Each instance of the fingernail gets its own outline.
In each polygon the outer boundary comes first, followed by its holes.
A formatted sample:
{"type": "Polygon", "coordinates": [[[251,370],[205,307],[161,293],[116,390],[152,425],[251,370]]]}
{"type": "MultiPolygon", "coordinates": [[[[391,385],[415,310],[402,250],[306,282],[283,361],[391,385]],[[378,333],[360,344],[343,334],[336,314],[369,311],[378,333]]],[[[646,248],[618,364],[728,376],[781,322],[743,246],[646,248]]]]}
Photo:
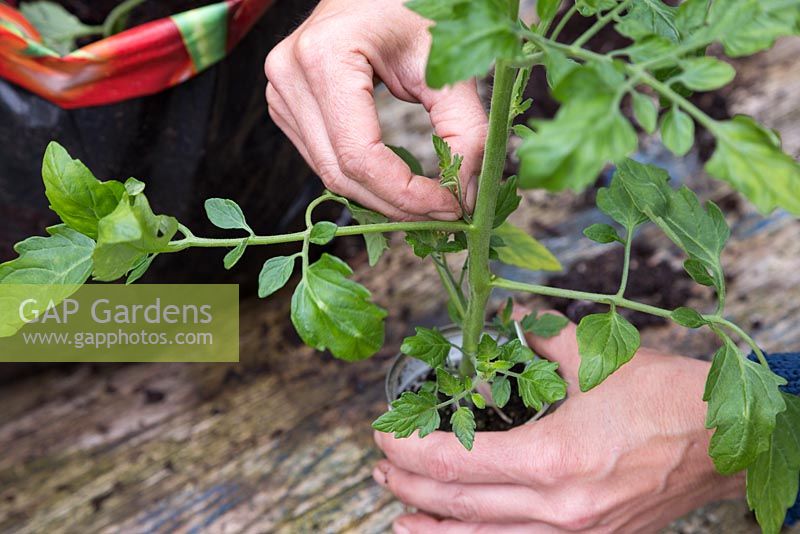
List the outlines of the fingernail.
{"type": "Polygon", "coordinates": [[[373,479],[381,486],[386,487],[388,483],[387,474],[389,470],[388,463],[384,462],[379,462],[372,472],[373,479]]]}
{"type": "Polygon", "coordinates": [[[458,214],[451,212],[444,212],[434,211],[427,214],[431,218],[444,221],[455,221],[460,218],[458,214]]]}
{"type": "Polygon", "coordinates": [[[410,532],[409,528],[405,526],[401,520],[400,520],[393,522],[393,530],[395,534],[410,534],[410,532]]]}

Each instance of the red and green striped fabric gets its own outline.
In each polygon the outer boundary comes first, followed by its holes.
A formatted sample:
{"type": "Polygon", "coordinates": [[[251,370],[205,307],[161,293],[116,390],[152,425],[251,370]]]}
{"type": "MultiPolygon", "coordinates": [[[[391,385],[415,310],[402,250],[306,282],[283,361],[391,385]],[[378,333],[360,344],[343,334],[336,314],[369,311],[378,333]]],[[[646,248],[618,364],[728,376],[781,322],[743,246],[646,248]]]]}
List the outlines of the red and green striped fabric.
{"type": "Polygon", "coordinates": [[[45,47],[37,31],[17,10],[0,2],[0,77],[17,84],[64,108],[76,108],[108,104],[155,93],[183,82],[222,59],[247,33],[264,12],[273,4],[274,0],[227,0],[144,24],[91,44],[62,57],[45,47]]]}

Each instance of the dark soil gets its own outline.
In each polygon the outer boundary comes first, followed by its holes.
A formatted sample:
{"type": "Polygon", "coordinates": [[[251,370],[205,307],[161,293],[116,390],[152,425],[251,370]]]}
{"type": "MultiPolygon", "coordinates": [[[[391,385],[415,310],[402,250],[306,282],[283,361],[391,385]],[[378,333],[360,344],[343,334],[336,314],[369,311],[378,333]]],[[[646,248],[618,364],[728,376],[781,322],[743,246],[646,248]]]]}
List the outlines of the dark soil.
{"type": "MultiPolygon", "coordinates": [[[[648,244],[642,240],[633,242],[630,273],[626,294],[628,298],[651,305],[668,309],[672,309],[685,305],[692,294],[694,284],[683,270],[675,268],[665,260],[655,261],[653,257],[655,250],[648,244]]],[[[592,259],[578,261],[565,274],[550,278],[547,284],[557,287],[599,293],[613,293],[617,291],[624,257],[619,249],[610,251],[592,259]]],[[[575,301],[564,299],[549,299],[551,305],[575,322],[579,322],[585,315],[607,312],[607,306],[583,301],[575,301]]],[[[638,328],[661,325],[667,323],[665,319],[638,312],[620,309],[619,312],[638,328]]]]}
{"type": "MultiPolygon", "coordinates": [[[[499,416],[495,409],[489,406],[484,409],[473,409],[476,423],[476,431],[505,431],[524,424],[537,414],[536,410],[526,407],[521,399],[516,393],[517,387],[515,378],[509,377],[512,388],[512,394],[507,404],[503,407],[502,412],[513,422],[509,423],[499,416]]],[[[450,417],[454,411],[452,405],[439,410],[441,421],[440,430],[451,431],[450,417]]],[[[422,381],[413,385],[411,391],[417,392],[424,381],[436,381],[435,371],[431,370],[422,381]]],[[[524,365],[518,364],[511,371],[520,372],[524,371],[524,365]]],[[[447,396],[439,394],[440,403],[447,400],[447,396]]]]}

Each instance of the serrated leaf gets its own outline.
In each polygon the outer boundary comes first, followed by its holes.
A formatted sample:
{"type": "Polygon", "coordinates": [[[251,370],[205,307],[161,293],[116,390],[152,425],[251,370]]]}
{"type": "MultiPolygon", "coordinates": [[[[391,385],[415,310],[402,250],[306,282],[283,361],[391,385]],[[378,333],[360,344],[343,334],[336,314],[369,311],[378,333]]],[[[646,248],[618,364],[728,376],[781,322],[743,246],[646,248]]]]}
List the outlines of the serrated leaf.
{"type": "Polygon", "coordinates": [[[640,345],[640,336],[635,327],[619,314],[613,311],[607,313],[589,315],[583,318],[577,328],[577,338],[581,361],[579,369],[579,379],[581,391],[588,391],[601,383],[609,376],[623,365],[632,359],[640,345]]]}
{"type": "Polygon", "coordinates": [[[512,59],[517,56],[521,49],[521,41],[516,31],[516,21],[511,18],[508,0],[473,0],[455,4],[448,18],[439,20],[430,30],[432,37],[432,43],[426,70],[426,81],[431,88],[438,89],[475,76],[485,74],[496,59],[512,59]]]}
{"type": "Polygon", "coordinates": [[[97,239],[97,228],[99,220],[111,213],[117,208],[125,190],[124,185],[116,181],[100,182],[84,164],[76,159],[72,159],[65,149],[55,141],[48,145],[43,159],[42,172],[46,195],[50,203],[51,209],[56,212],[64,223],[71,228],[93,239],[97,239]]]}
{"type": "Polygon", "coordinates": [[[473,412],[468,408],[462,406],[452,414],[450,421],[452,426],[453,431],[460,442],[468,450],[472,450],[476,425],[473,412]]]}
{"type": "Polygon", "coordinates": [[[14,250],[19,254],[17,258],[0,264],[0,337],[12,336],[25,324],[20,317],[20,304],[27,299],[33,299],[41,303],[53,302],[58,304],[75,292],[88,278],[92,271],[92,256],[95,244],[92,239],[64,225],[58,225],[47,229],[49,237],[31,237],[15,245],[14,250]],[[24,286],[24,291],[15,291],[14,286],[24,286]]]}
{"type": "Polygon", "coordinates": [[[630,8],[615,27],[618,32],[634,40],[638,40],[651,35],[657,35],[675,42],[679,41],[680,35],[675,20],[678,8],[670,6],[659,0],[639,0],[631,4],[630,8]]]}
{"type": "Polygon", "coordinates": [[[607,224],[594,224],[584,229],[583,234],[591,240],[602,244],[606,244],[614,242],[624,243],[625,242],[618,234],[617,230],[613,227],[607,224]]]}
{"type": "Polygon", "coordinates": [[[450,342],[446,339],[442,333],[435,329],[420,327],[415,327],[416,335],[405,338],[400,349],[402,353],[422,361],[434,368],[444,365],[451,348],[450,342]]]}
{"type": "Polygon", "coordinates": [[[309,267],[293,295],[291,317],[296,330],[306,344],[319,350],[329,350],[335,357],[349,361],[356,361],[370,357],[382,347],[384,339],[384,321],[386,311],[372,303],[370,292],[360,284],[348,279],[354,272],[342,260],[324,253],[321,258],[309,267]]]}
{"type": "Polygon", "coordinates": [[[472,393],[471,395],[471,399],[474,405],[479,409],[485,409],[486,405],[486,401],[485,399],[481,394],[477,393],[472,393]]]}
{"type": "Polygon", "coordinates": [[[545,403],[550,404],[566,397],[567,383],[557,374],[558,364],[545,360],[537,360],[530,363],[524,372],[520,374],[517,380],[519,392],[525,406],[533,408],[538,411],[542,409],[545,403]]]}
{"type": "Polygon", "coordinates": [[[217,227],[223,229],[242,229],[253,235],[252,230],[246,222],[245,217],[239,205],[234,201],[229,199],[215,198],[210,198],[205,201],[205,209],[208,219],[217,227]]]}
{"type": "MultiPolygon", "coordinates": [[[[532,361],[535,356],[532,350],[521,342],[519,339],[512,339],[499,347],[499,351],[497,355],[498,359],[506,361],[513,365],[518,363],[522,363],[532,361]]],[[[509,370],[512,366],[508,366],[509,370]]]]}
{"type": "Polygon", "coordinates": [[[800,164],[782,150],[778,137],[749,117],[738,115],[731,120],[717,123],[713,132],[717,140],[717,147],[712,157],[706,165],[706,171],[716,178],[726,181],[743,194],[763,213],[768,213],[778,207],[783,208],[795,215],[800,215],[800,164]]]}
{"type": "Polygon", "coordinates": [[[518,184],[518,177],[512,176],[501,185],[497,200],[493,228],[497,228],[505,222],[509,215],[513,213],[518,208],[522,198],[517,192],[518,184]]]}
{"type": "MultiPolygon", "coordinates": [[[[597,193],[596,203],[600,210],[627,229],[631,231],[648,220],[648,218],[637,206],[630,193],[623,185],[619,167],[618,167],[613,177],[610,186],[599,189],[597,193]]],[[[623,170],[625,167],[625,163],[623,163],[623,170]]]]}
{"type": "Polygon", "coordinates": [[[453,396],[460,394],[465,390],[465,384],[460,380],[446,371],[441,367],[436,367],[436,377],[439,390],[446,395],[453,396]]]}
{"type": "Polygon", "coordinates": [[[729,338],[724,338],[724,344],[714,356],[707,380],[703,399],[708,403],[706,427],[716,429],[711,439],[709,452],[718,471],[725,474],[738,472],[754,462],[758,456],[769,448],[771,434],[774,429],[777,414],[785,410],[786,405],[778,388],[787,382],[759,364],[746,359],[729,338]]]}
{"type": "Polygon", "coordinates": [[[479,342],[476,357],[478,361],[488,361],[497,357],[499,353],[499,350],[497,342],[494,338],[487,334],[483,334],[479,342]]]}
{"type": "Polygon", "coordinates": [[[223,264],[225,269],[229,270],[233,268],[243,256],[248,245],[248,239],[243,239],[238,245],[227,253],[223,259],[223,264]]]}
{"type": "Polygon", "coordinates": [[[265,298],[271,295],[286,285],[292,274],[294,269],[295,260],[294,256],[289,257],[281,256],[269,259],[264,264],[260,272],[258,280],[259,284],[258,294],[259,298],[265,298]]]}
{"type": "Polygon", "coordinates": [[[164,249],[178,230],[178,221],[172,217],[154,214],[146,198],[142,193],[131,197],[126,191],[116,209],[98,222],[98,237],[93,257],[94,265],[93,277],[100,281],[114,281],[124,276],[139,264],[148,255],[160,252],[164,249]]]}
{"type": "MultiPolygon", "coordinates": [[[[367,251],[369,264],[372,268],[377,264],[385,251],[389,249],[388,240],[384,234],[378,233],[364,234],[367,251]]],[[[376,224],[388,222],[388,218],[371,210],[362,207],[352,202],[348,202],[348,207],[354,219],[360,224],[376,224]]]]}
{"type": "Polygon", "coordinates": [[[672,152],[678,156],[683,156],[688,153],[694,144],[694,136],[695,130],[694,121],[685,113],[676,107],[672,107],[664,116],[661,123],[661,136],[663,144],[672,152]]]}
{"type": "Polygon", "coordinates": [[[545,246],[524,231],[506,222],[493,230],[493,234],[503,240],[503,246],[497,248],[498,258],[503,263],[531,270],[554,271],[559,271],[563,268],[560,263],[545,246]]]}
{"type": "Polygon", "coordinates": [[[424,170],[420,162],[410,151],[403,147],[390,145],[387,145],[390,149],[406,163],[413,174],[418,175],[424,175],[424,170]]]}
{"type": "Polygon", "coordinates": [[[393,433],[396,438],[405,438],[410,436],[415,430],[420,429],[420,435],[427,434],[439,427],[439,415],[436,409],[437,399],[431,392],[421,392],[417,394],[410,392],[404,392],[399,398],[391,403],[391,410],[385,413],[372,423],[372,427],[380,432],[393,433]]]}
{"type": "Polygon", "coordinates": [[[636,149],[638,141],[635,131],[619,110],[617,94],[618,86],[609,84],[609,70],[596,64],[573,69],[558,84],[552,94],[563,103],[554,120],[531,121],[535,132],[524,139],[517,153],[521,161],[520,176],[520,186],[524,188],[542,188],[554,191],[569,189],[579,191],[595,181],[596,177],[607,163],[625,157],[636,149]]]}
{"type": "Polygon", "coordinates": [[[755,511],[758,522],[765,534],[778,534],[782,528],[787,509],[793,506],[798,496],[798,481],[800,477],[800,398],[784,393],[782,394],[787,410],[776,415],[776,426],[770,438],[769,448],[757,456],[755,460],[747,469],[747,499],[750,509],[755,511]]]}
{"type": "Polygon", "coordinates": [[[787,2],[780,0],[734,0],[730,2],[713,2],[709,16],[714,31],[724,46],[726,55],[733,57],[747,56],[772,47],[779,36],[797,35],[800,12],[797,3],[793,1],[787,2]]]}
{"type": "Polygon", "coordinates": [[[538,316],[534,313],[523,318],[521,325],[525,331],[529,332],[538,337],[543,338],[551,338],[557,336],[569,323],[569,319],[563,316],[547,313],[538,316]]]}
{"type": "Polygon", "coordinates": [[[639,92],[633,92],[632,101],[634,116],[639,124],[647,133],[652,134],[655,132],[657,126],[658,112],[657,106],[651,98],[639,92]]]}
{"type": "Polygon", "coordinates": [[[504,376],[497,376],[491,384],[491,392],[494,405],[499,408],[503,408],[507,403],[509,401],[511,392],[511,386],[509,380],[504,376]]]}
{"type": "Polygon", "coordinates": [[[676,79],[685,85],[688,89],[699,91],[708,91],[725,86],[733,80],[736,74],[735,70],[730,64],[712,57],[687,58],[679,63],[683,71],[676,79]]]}
{"type": "Polygon", "coordinates": [[[671,312],[670,316],[672,320],[681,325],[690,328],[699,328],[709,323],[707,322],[699,312],[687,307],[680,307],[671,312]]]}
{"type": "Polygon", "coordinates": [[[675,24],[679,31],[682,40],[686,40],[691,36],[696,33],[697,30],[705,25],[708,12],[709,4],[709,0],[685,0],[677,9],[675,20],[675,24]]]}
{"type": "Polygon", "coordinates": [[[338,226],[334,223],[327,221],[322,221],[314,224],[310,232],[309,241],[317,245],[323,245],[327,244],[334,239],[338,226]]]}

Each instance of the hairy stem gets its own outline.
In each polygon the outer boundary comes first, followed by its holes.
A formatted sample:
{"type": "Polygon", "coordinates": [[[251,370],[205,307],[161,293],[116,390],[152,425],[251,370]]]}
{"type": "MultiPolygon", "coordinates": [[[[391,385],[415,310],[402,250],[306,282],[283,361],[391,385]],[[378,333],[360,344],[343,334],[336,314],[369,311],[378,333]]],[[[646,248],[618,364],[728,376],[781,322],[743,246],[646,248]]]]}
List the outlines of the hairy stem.
{"type": "Polygon", "coordinates": [[[496,204],[506,159],[509,133],[509,115],[516,70],[501,61],[496,67],[489,120],[489,126],[483,163],[479,181],[479,188],[473,220],[473,228],[467,233],[469,256],[468,276],[470,293],[467,312],[464,323],[464,345],[465,352],[460,371],[464,376],[474,374],[474,360],[484,324],[486,306],[492,289],[489,263],[490,241],[496,208],[496,204]]]}
{"type": "Polygon", "coordinates": [[[623,297],[627,286],[629,275],[631,254],[633,238],[633,230],[629,228],[627,231],[624,254],[624,260],[620,285],[617,295],[619,297],[623,297]]]}

